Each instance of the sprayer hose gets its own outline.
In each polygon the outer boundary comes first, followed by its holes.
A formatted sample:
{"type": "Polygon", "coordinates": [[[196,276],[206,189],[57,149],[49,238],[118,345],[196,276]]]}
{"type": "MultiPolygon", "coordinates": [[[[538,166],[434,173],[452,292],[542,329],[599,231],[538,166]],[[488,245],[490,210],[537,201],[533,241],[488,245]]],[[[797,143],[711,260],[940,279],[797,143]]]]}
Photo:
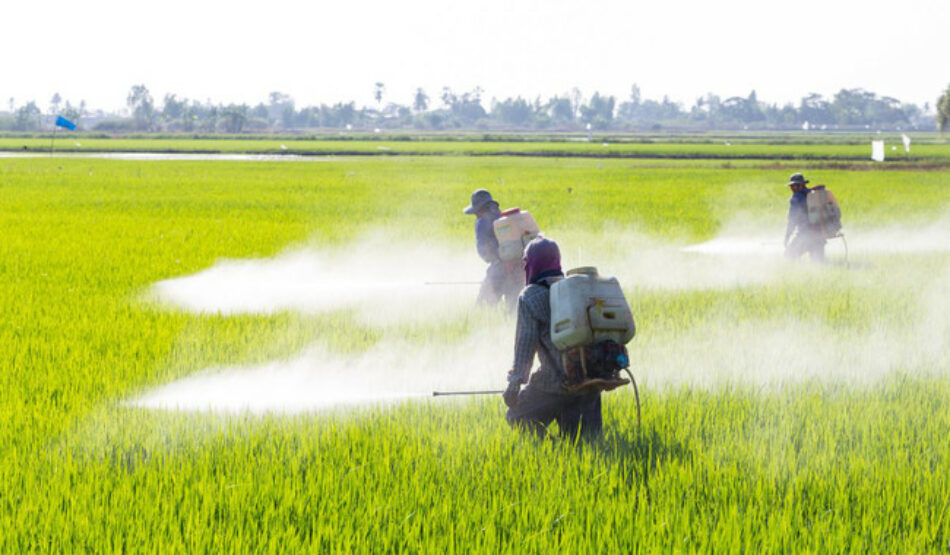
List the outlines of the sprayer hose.
{"type": "Polygon", "coordinates": [[[846,267],[849,268],[850,266],[848,248],[847,242],[845,238],[844,234],[839,232],[837,236],[840,237],[843,243],[845,252],[845,259],[846,267]]]}
{"type": "Polygon", "coordinates": [[[641,413],[640,400],[637,386],[634,378],[629,368],[623,368],[629,377],[634,391],[636,403],[637,423],[637,427],[638,433],[641,429],[641,413]]]}

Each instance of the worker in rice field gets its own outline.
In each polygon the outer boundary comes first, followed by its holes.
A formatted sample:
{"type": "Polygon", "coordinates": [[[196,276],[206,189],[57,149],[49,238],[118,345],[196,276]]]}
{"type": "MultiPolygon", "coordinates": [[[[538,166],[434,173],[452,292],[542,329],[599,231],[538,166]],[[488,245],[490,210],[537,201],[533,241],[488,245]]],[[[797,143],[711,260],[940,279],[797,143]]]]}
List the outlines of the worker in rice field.
{"type": "Polygon", "coordinates": [[[511,264],[505,264],[499,257],[498,248],[499,244],[494,229],[494,223],[501,215],[498,203],[493,199],[491,193],[484,189],[479,189],[471,194],[471,203],[463,210],[464,214],[476,215],[475,228],[476,248],[479,255],[489,265],[479,291],[477,299],[478,304],[494,305],[504,298],[510,312],[514,310],[519,293],[524,284],[520,264],[513,268],[511,264]]]}
{"type": "Polygon", "coordinates": [[[790,178],[788,184],[792,192],[788,214],[787,225],[784,243],[785,247],[785,256],[790,259],[796,260],[807,252],[812,262],[825,262],[824,250],[826,242],[825,236],[820,226],[812,225],[809,221],[807,205],[807,196],[811,190],[806,185],[810,182],[800,173],[795,173],[790,178]]]}
{"type": "Polygon", "coordinates": [[[513,365],[507,376],[508,386],[502,397],[508,408],[506,416],[509,423],[543,436],[548,424],[556,420],[561,433],[575,438],[579,433],[586,437],[597,437],[602,430],[601,397],[600,391],[571,392],[564,387],[566,375],[560,354],[551,339],[549,294],[552,282],[563,276],[558,245],[552,240],[539,236],[526,245],[524,257],[526,285],[518,298],[517,317],[513,365]],[[531,367],[536,354],[541,366],[531,374],[531,367]]]}

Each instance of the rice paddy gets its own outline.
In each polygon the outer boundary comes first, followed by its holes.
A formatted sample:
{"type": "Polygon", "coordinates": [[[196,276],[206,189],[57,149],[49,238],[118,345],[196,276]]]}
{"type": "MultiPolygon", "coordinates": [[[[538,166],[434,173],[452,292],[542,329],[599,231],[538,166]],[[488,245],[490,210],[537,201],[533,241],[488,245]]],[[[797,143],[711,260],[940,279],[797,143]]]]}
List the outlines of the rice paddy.
{"type": "MultiPolygon", "coordinates": [[[[696,550],[934,552],[950,550],[950,251],[950,170],[831,166],[828,160],[866,160],[866,145],[528,144],[374,142],[346,144],[346,150],[438,153],[442,156],[338,156],[322,164],[304,161],[122,160],[58,157],[0,158],[0,551],[47,551],[591,552],[696,550]],[[384,383],[404,393],[425,393],[433,384],[501,388],[510,362],[512,321],[500,311],[473,308],[474,289],[412,287],[399,280],[481,279],[469,218],[460,214],[472,191],[486,186],[504,204],[530,209],[546,234],[560,242],[567,267],[592,264],[621,280],[637,320],[638,335],[628,347],[643,397],[643,429],[637,429],[633,396],[626,389],[604,396],[605,437],[593,443],[528,439],[505,425],[502,400],[495,396],[448,402],[419,395],[336,408],[270,405],[256,411],[211,404],[204,410],[144,407],[136,401],[189,377],[260,373],[241,394],[253,396],[277,382],[305,397],[354,395],[384,383]],[[841,201],[850,252],[831,242],[827,267],[787,263],[780,255],[789,192],[784,183],[794,170],[829,186],[841,201]],[[200,311],[156,295],[156,286],[221,268],[224,286],[243,276],[285,276],[278,286],[261,277],[247,287],[262,302],[238,309],[210,295],[200,311]],[[265,302],[289,287],[327,289],[320,276],[352,275],[353,287],[383,291],[351,299],[265,302]],[[614,150],[648,159],[501,156],[507,152],[561,152],[614,150]],[[759,246],[744,254],[683,251],[710,242],[759,246]],[[291,281],[301,266],[271,265],[286,259],[315,261],[307,280],[291,281]]],[[[276,141],[189,141],[183,151],[297,152],[333,154],[340,143],[276,141]]],[[[950,146],[936,142],[911,149],[922,160],[946,160],[950,146]]],[[[129,141],[111,150],[175,150],[160,140],[129,141]]],[[[26,139],[7,137],[0,144],[15,149],[26,139]]]]}

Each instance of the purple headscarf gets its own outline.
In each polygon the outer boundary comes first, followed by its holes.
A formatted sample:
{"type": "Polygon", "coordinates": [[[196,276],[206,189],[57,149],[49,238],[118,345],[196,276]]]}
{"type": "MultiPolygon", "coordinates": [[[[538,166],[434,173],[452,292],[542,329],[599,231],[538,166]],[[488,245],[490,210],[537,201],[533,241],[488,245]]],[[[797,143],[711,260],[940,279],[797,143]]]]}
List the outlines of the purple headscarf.
{"type": "Polygon", "coordinates": [[[524,255],[526,283],[530,284],[546,277],[562,275],[560,261],[560,252],[557,243],[552,240],[539,236],[527,244],[524,255]]]}

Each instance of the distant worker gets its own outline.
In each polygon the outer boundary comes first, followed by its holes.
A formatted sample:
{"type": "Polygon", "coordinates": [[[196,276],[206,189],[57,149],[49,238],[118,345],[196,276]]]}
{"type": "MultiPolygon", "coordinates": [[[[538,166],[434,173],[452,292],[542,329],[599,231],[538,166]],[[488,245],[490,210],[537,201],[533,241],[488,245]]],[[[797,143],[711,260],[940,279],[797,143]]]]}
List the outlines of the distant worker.
{"type": "Polygon", "coordinates": [[[477,303],[481,304],[494,305],[504,298],[509,311],[513,311],[516,305],[519,293],[524,284],[521,263],[512,264],[503,262],[499,254],[499,243],[494,230],[494,222],[501,217],[501,212],[498,204],[487,190],[479,189],[471,194],[471,204],[463,210],[464,214],[476,215],[475,230],[476,246],[479,256],[489,264],[478,294],[477,303]]]}
{"type": "Polygon", "coordinates": [[[562,276],[559,247],[554,241],[543,237],[537,237],[527,244],[524,255],[526,284],[518,299],[517,318],[513,365],[508,374],[508,386],[502,397],[508,407],[506,418],[511,425],[521,427],[543,436],[546,428],[552,421],[557,421],[561,433],[575,438],[579,433],[586,437],[597,437],[602,431],[601,396],[599,391],[572,392],[565,387],[567,376],[560,353],[552,341],[550,328],[551,312],[549,299],[551,284],[562,276]],[[531,368],[536,354],[540,363],[540,368],[531,374],[531,368]]]}
{"type": "Polygon", "coordinates": [[[806,251],[813,262],[825,262],[824,250],[826,242],[825,233],[820,226],[810,222],[808,208],[808,195],[812,190],[805,185],[809,183],[801,173],[796,173],[789,177],[788,185],[792,191],[787,221],[787,227],[784,240],[785,250],[785,256],[790,259],[798,260],[806,251]]]}

